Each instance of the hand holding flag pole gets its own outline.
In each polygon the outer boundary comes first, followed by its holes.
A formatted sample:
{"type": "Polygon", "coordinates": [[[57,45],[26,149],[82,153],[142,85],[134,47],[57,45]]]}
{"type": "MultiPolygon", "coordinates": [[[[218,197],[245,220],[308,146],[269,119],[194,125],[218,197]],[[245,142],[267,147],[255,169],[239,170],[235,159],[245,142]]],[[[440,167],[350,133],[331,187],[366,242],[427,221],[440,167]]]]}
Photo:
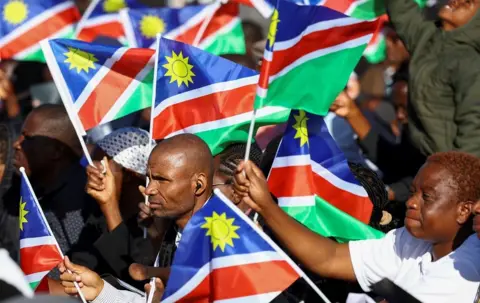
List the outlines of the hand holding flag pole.
{"type": "MultiPolygon", "coordinates": [[[[29,190],[33,197],[34,201],[38,206],[39,211],[43,221],[47,223],[46,226],[49,232],[52,236],[54,235],[46,219],[42,209],[34,192],[30,182],[25,172],[25,171],[24,167],[20,167],[20,171],[24,179],[29,190]]],[[[77,282],[73,282],[83,303],[87,303],[87,302],[77,282]]],[[[62,259],[66,259],[58,243],[55,238],[55,243],[54,243],[62,259]]],[[[69,273],[71,273],[70,270],[69,273]]]]}

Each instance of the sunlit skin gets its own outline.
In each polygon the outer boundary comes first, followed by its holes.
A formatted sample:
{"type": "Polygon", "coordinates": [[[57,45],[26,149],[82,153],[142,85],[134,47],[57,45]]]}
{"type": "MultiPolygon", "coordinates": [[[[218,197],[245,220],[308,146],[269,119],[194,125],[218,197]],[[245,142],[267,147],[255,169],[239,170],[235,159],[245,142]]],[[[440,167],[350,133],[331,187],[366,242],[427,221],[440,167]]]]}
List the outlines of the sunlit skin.
{"type": "Polygon", "coordinates": [[[476,0],[450,0],[447,4],[440,9],[438,15],[441,20],[442,24],[442,28],[446,31],[451,31],[457,28],[461,27],[465,25],[474,17],[477,12],[480,5],[480,1],[476,0]]]}

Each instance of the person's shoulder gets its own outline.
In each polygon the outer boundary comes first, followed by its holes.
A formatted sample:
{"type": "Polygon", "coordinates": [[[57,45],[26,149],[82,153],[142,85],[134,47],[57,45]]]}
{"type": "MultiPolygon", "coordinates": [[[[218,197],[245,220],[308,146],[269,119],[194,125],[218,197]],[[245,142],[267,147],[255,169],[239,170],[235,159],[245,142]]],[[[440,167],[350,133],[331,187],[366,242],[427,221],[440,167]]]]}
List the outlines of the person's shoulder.
{"type": "Polygon", "coordinates": [[[400,257],[407,258],[415,258],[424,254],[431,248],[431,244],[424,240],[416,238],[412,235],[410,233],[405,227],[402,227],[391,231],[386,235],[393,238],[395,249],[397,253],[400,257]]]}

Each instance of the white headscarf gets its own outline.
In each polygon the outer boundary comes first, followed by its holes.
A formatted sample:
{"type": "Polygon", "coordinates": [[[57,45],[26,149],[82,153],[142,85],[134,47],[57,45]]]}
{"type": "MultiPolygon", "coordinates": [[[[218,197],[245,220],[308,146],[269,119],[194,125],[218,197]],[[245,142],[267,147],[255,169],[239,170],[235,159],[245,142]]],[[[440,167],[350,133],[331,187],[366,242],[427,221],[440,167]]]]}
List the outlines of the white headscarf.
{"type": "Polygon", "coordinates": [[[111,133],[98,142],[97,145],[110,157],[117,163],[123,167],[143,175],[146,175],[147,162],[151,151],[149,148],[153,148],[155,146],[155,142],[153,140],[151,146],[149,146],[149,133],[146,131],[138,128],[130,127],[125,127],[117,130],[111,133]]]}

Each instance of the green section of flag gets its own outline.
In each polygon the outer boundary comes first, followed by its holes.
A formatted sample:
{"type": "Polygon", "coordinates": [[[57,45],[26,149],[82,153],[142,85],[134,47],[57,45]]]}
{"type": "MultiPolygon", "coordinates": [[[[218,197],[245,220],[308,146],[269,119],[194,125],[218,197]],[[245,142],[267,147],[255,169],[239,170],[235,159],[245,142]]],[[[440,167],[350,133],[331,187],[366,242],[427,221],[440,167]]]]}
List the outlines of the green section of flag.
{"type": "Polygon", "coordinates": [[[30,282],[29,284],[32,290],[35,290],[37,288],[41,281],[37,281],[35,282],[30,282]]]}
{"type": "MultiPolygon", "coordinates": [[[[40,44],[37,44],[35,48],[30,52],[25,54],[22,56],[15,56],[14,59],[18,61],[33,61],[37,62],[46,63],[46,61],[42,50],[40,46],[40,44]]],[[[72,39],[74,36],[74,29],[72,25],[68,31],[69,32],[63,33],[60,35],[54,35],[48,39],[59,39],[63,38],[68,39],[72,39]]]]}
{"type": "Polygon", "coordinates": [[[154,72],[153,67],[150,72],[146,75],[127,101],[121,108],[115,116],[114,119],[118,119],[123,117],[134,112],[145,109],[151,107],[152,103],[153,94],[154,72]]]}
{"type": "Polygon", "coordinates": [[[374,45],[370,45],[366,50],[364,54],[364,56],[367,60],[368,62],[372,64],[376,64],[382,62],[386,59],[386,41],[384,36],[382,34],[382,36],[377,39],[379,39],[374,45]]]}
{"type": "MultiPolygon", "coordinates": [[[[374,19],[386,13],[385,5],[384,4],[384,0],[369,0],[358,5],[350,14],[350,16],[359,19],[365,20],[369,20],[374,19]]],[[[429,0],[412,0],[418,4],[420,8],[424,8],[429,0]]]]}
{"type": "Polygon", "coordinates": [[[315,206],[283,207],[282,209],[298,221],[303,224],[311,230],[325,237],[332,237],[342,243],[354,240],[373,239],[381,238],[385,235],[383,233],[369,226],[340,210],[321,198],[317,196],[315,198],[315,206]]]}
{"type": "MultiPolygon", "coordinates": [[[[205,141],[210,148],[213,155],[217,155],[220,153],[231,144],[236,143],[246,143],[248,138],[248,133],[250,124],[250,120],[244,122],[228,126],[195,133],[197,135],[205,141]]],[[[255,129],[255,134],[257,129],[263,126],[283,123],[287,121],[290,113],[289,108],[284,111],[279,112],[262,117],[256,118],[255,129]]]]}
{"type": "Polygon", "coordinates": [[[207,51],[211,53],[216,55],[231,54],[246,54],[246,49],[243,29],[241,25],[241,21],[242,20],[238,19],[233,27],[226,32],[217,33],[212,42],[208,45],[203,46],[202,48],[207,51]]]}
{"type": "Polygon", "coordinates": [[[351,73],[365,50],[366,44],[352,48],[344,49],[336,52],[321,56],[303,63],[290,70],[285,74],[275,79],[270,83],[266,99],[257,98],[255,104],[255,108],[260,108],[267,105],[274,106],[282,106],[287,108],[304,110],[310,113],[325,116],[328,112],[330,106],[338,95],[345,87],[351,73]]]}

